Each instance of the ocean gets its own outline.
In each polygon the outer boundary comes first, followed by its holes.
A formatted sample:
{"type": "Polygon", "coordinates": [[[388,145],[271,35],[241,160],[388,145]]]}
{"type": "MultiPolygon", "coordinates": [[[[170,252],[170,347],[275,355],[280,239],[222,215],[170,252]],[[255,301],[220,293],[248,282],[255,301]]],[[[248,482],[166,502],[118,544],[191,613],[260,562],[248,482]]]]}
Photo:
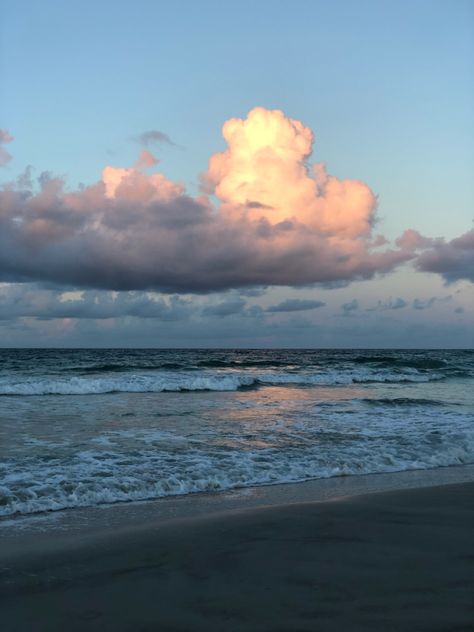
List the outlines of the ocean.
{"type": "Polygon", "coordinates": [[[159,498],[167,496],[303,481],[322,478],[443,467],[474,463],[474,350],[96,350],[4,350],[0,350],[0,516],[159,498]]]}

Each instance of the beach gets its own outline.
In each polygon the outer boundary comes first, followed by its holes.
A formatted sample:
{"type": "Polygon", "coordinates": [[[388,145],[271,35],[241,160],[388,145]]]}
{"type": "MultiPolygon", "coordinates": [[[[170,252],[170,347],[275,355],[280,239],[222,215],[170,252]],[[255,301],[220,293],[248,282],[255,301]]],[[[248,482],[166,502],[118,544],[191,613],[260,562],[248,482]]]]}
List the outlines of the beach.
{"type": "Polygon", "coordinates": [[[384,475],[364,477],[360,487],[342,485],[334,488],[334,480],[273,487],[232,495],[194,495],[183,502],[164,499],[150,503],[119,505],[103,510],[86,509],[46,515],[14,528],[15,518],[3,529],[1,603],[3,631],[108,630],[237,630],[323,631],[356,630],[473,630],[474,596],[474,485],[471,466],[420,472],[407,472],[384,479],[384,475]],[[118,523],[111,517],[119,512],[118,523]]]}

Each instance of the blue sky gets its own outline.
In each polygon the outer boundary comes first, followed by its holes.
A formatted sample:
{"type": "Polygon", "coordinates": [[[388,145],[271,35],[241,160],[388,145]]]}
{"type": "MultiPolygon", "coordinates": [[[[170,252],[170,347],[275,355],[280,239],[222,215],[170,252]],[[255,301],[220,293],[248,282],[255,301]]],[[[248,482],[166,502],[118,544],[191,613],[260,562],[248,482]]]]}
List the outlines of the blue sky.
{"type": "MultiPolygon", "coordinates": [[[[409,227],[429,237],[455,238],[472,229],[474,202],[474,5],[469,1],[359,2],[133,2],[5,1],[0,30],[0,125],[15,137],[8,150],[14,158],[0,171],[0,182],[9,182],[31,164],[36,175],[46,170],[66,176],[69,187],[97,182],[105,165],[130,166],[141,149],[133,138],[149,129],[165,132],[178,146],[162,144],[153,151],[160,160],[159,170],[172,180],[183,182],[193,196],[199,189],[199,175],[206,170],[210,155],[226,148],[220,129],[230,117],[243,117],[255,106],[280,110],[312,129],[316,138],[311,162],[325,161],[330,174],[365,182],[378,197],[378,231],[392,241],[409,227]]],[[[444,303],[434,301],[423,322],[434,332],[427,344],[437,346],[447,330],[453,345],[469,346],[473,304],[472,284],[464,278],[446,288],[440,275],[416,272],[408,266],[379,280],[352,283],[338,290],[278,288],[253,301],[264,307],[291,295],[321,299],[335,310],[355,298],[369,306],[397,295],[407,301],[452,296],[444,303]]],[[[330,314],[319,310],[299,315],[318,331],[304,334],[283,315],[281,325],[286,346],[321,341],[322,328],[329,326],[330,314]]],[[[264,334],[247,335],[247,320],[239,314],[218,321],[216,345],[234,344],[242,333],[243,345],[264,343],[264,334]]],[[[411,308],[410,317],[398,312],[396,324],[386,322],[386,313],[380,312],[380,343],[400,345],[421,310],[411,308]],[[402,332],[393,343],[393,329],[402,332]]],[[[35,340],[42,324],[23,316],[0,327],[0,345],[35,340]],[[24,334],[14,333],[20,325],[24,334]]],[[[341,321],[343,345],[370,346],[370,331],[359,335],[353,322],[341,321]]],[[[187,345],[199,340],[207,319],[191,328],[186,323],[187,345]]],[[[111,331],[131,331],[135,323],[118,319],[111,331]]],[[[71,340],[80,345],[84,323],[75,323],[71,340]]],[[[48,339],[51,345],[66,340],[53,333],[48,339]]],[[[147,324],[163,333],[166,323],[147,324]]],[[[179,324],[173,323],[173,335],[180,339],[179,324]]],[[[408,347],[416,342],[416,334],[409,334],[408,347]]]]}

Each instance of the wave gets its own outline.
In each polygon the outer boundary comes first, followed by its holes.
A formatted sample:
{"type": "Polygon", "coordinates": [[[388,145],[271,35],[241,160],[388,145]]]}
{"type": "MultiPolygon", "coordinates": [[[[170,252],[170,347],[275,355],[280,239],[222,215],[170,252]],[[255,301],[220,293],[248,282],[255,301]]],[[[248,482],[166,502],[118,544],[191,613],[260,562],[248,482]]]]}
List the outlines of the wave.
{"type": "Polygon", "coordinates": [[[137,364],[113,363],[95,364],[83,366],[75,366],[64,368],[61,372],[82,374],[95,373],[112,373],[116,372],[123,373],[129,373],[135,371],[174,370],[183,370],[181,369],[192,370],[196,368],[191,365],[186,365],[181,363],[167,362],[151,364],[145,362],[137,364]]]}
{"type": "Polygon", "coordinates": [[[0,383],[0,395],[20,395],[24,396],[41,395],[79,395],[121,393],[144,393],[200,391],[235,391],[242,388],[255,386],[256,380],[252,377],[227,375],[217,376],[208,376],[186,375],[180,373],[173,375],[139,375],[133,374],[121,377],[77,377],[52,379],[48,378],[8,383],[0,383]]]}
{"type": "MultiPolygon", "coordinates": [[[[210,359],[197,362],[197,366],[201,368],[253,368],[294,367],[296,363],[288,361],[274,359],[272,360],[241,360],[243,361],[210,359]]],[[[305,365],[299,364],[297,366],[303,366],[305,365]]]]}
{"type": "Polygon", "coordinates": [[[333,370],[318,373],[278,372],[239,372],[235,371],[207,373],[189,372],[169,372],[114,374],[100,377],[86,376],[26,378],[20,379],[0,378],[0,396],[76,395],[104,394],[115,393],[149,393],[205,391],[230,391],[267,386],[332,386],[356,384],[385,383],[418,383],[444,379],[441,374],[423,374],[416,371],[391,371],[381,370],[337,371],[333,370]]]}
{"type": "MultiPolygon", "coordinates": [[[[369,405],[392,406],[446,406],[447,403],[439,400],[422,398],[415,398],[401,397],[399,398],[363,398],[361,401],[369,405]]],[[[449,405],[453,405],[452,401],[449,405]]]]}
{"type": "Polygon", "coordinates": [[[129,452],[113,452],[105,441],[105,451],[87,450],[65,458],[39,462],[20,461],[16,464],[0,463],[6,473],[0,486],[0,515],[26,514],[70,508],[144,500],[201,492],[210,492],[255,486],[291,483],[324,478],[442,467],[472,463],[474,459],[474,432],[444,434],[429,432],[421,433],[410,442],[371,442],[370,449],[356,435],[354,441],[348,441],[348,437],[334,432],[329,444],[317,444],[310,450],[294,448],[288,451],[273,449],[239,452],[205,453],[190,449],[179,453],[179,458],[169,459],[170,453],[163,453],[158,449],[129,452]]]}
{"type": "MultiPolygon", "coordinates": [[[[172,370],[181,371],[192,371],[204,369],[284,369],[288,370],[297,369],[301,370],[315,368],[331,370],[337,368],[340,359],[335,362],[325,362],[314,360],[314,362],[302,361],[296,358],[285,360],[272,359],[266,360],[243,360],[209,359],[192,361],[172,362],[167,361],[157,362],[146,360],[137,363],[121,362],[97,363],[82,365],[75,365],[63,368],[61,372],[81,374],[144,371],[172,370]]],[[[389,356],[357,356],[351,361],[356,365],[372,365],[376,368],[393,369],[414,369],[425,371],[439,369],[446,369],[450,371],[460,371],[462,375],[465,370],[455,366],[450,367],[446,361],[433,359],[409,359],[393,358],[389,356]]],[[[465,371],[466,376],[470,375],[470,371],[465,371]]]]}
{"type": "Polygon", "coordinates": [[[210,359],[194,362],[164,362],[152,363],[148,362],[136,363],[101,363],[82,366],[81,365],[64,368],[63,372],[78,374],[101,373],[126,373],[134,371],[164,371],[168,370],[185,371],[195,371],[203,369],[233,369],[264,368],[295,368],[295,364],[287,361],[269,360],[242,361],[210,359]]]}
{"type": "Polygon", "coordinates": [[[354,363],[359,364],[374,364],[385,368],[396,367],[404,368],[403,367],[423,370],[442,369],[448,367],[448,363],[444,360],[431,358],[408,358],[388,356],[356,356],[353,360],[354,363]]]}

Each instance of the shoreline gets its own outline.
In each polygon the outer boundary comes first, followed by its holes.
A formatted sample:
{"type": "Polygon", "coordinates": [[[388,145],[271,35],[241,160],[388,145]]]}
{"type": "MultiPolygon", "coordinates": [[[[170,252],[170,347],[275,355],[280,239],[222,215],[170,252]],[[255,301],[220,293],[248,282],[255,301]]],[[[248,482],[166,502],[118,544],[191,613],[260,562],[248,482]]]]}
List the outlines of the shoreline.
{"type": "Polygon", "coordinates": [[[272,507],[285,507],[297,504],[335,502],[372,494],[474,482],[474,464],[395,472],[386,472],[316,479],[301,482],[276,484],[162,497],[154,499],[71,508],[55,511],[0,517],[0,541],[4,542],[0,550],[0,562],[16,555],[33,555],[39,550],[43,551],[61,548],[65,550],[79,541],[107,538],[111,530],[115,533],[122,533],[143,528],[158,528],[170,522],[209,518],[272,507]]]}
{"type": "Polygon", "coordinates": [[[449,483],[362,494],[322,500],[249,507],[158,521],[116,530],[109,524],[109,532],[87,537],[70,534],[67,543],[47,541],[30,533],[34,546],[1,560],[0,606],[2,610],[2,628],[7,632],[52,632],[90,630],[129,632],[136,630],[185,631],[293,632],[297,630],[335,632],[342,630],[432,631],[472,629],[474,574],[474,547],[471,535],[474,527],[474,481],[462,483],[449,483]]]}

